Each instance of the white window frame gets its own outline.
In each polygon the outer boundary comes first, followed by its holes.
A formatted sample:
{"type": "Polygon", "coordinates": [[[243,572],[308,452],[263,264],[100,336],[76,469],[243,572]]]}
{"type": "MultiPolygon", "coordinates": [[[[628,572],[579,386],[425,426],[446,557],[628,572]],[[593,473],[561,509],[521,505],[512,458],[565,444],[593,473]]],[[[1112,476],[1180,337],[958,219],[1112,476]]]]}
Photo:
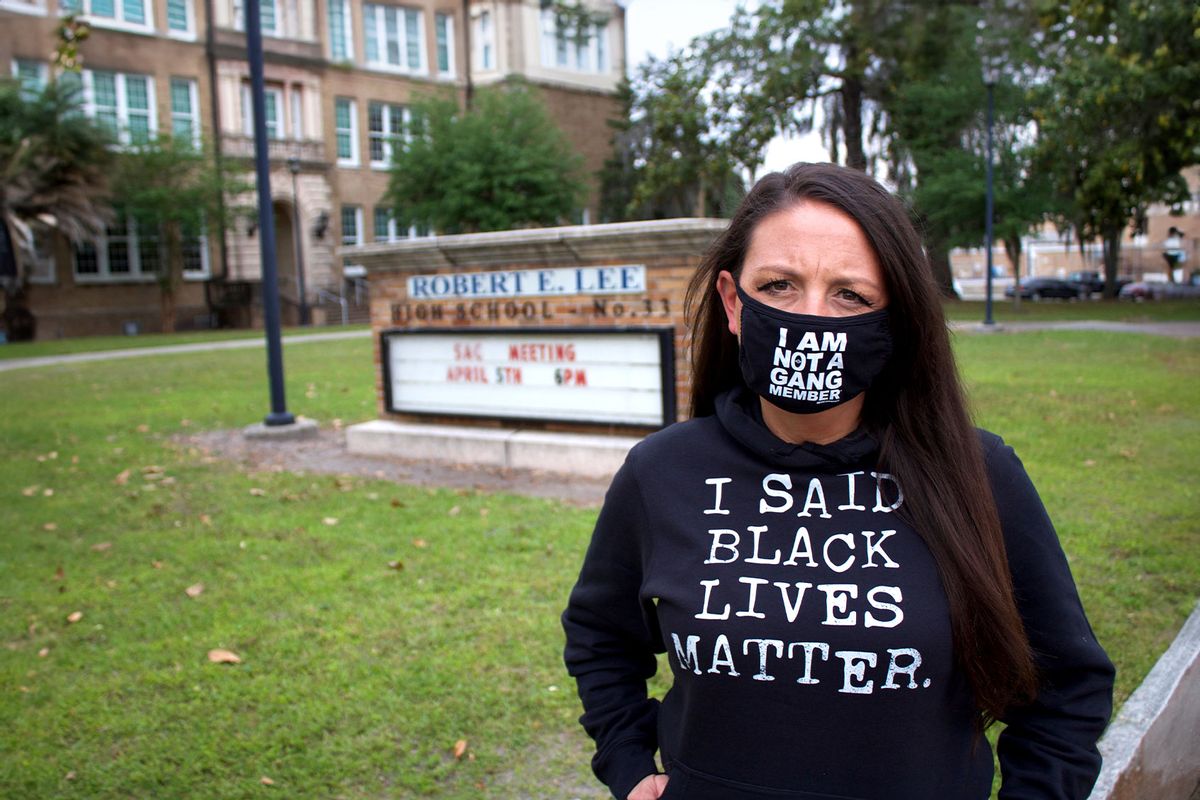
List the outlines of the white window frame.
{"type": "Polygon", "coordinates": [[[118,124],[117,139],[120,146],[130,146],[132,142],[128,126],[129,115],[127,86],[126,82],[129,77],[145,78],[147,87],[148,119],[148,141],[153,141],[158,131],[156,92],[156,84],[153,76],[144,74],[119,72],[114,70],[97,70],[83,69],[82,74],[83,96],[84,101],[83,106],[86,115],[94,119],[97,112],[94,93],[94,72],[109,72],[115,76],[118,124]]]}
{"type": "Polygon", "coordinates": [[[494,26],[490,10],[482,10],[476,19],[476,35],[474,39],[478,42],[479,54],[479,69],[484,70],[492,70],[496,68],[494,26]]]}
{"type": "Polygon", "coordinates": [[[540,13],[541,55],[541,65],[545,68],[584,74],[599,75],[607,74],[609,67],[608,25],[594,25],[586,44],[581,47],[574,37],[560,38],[558,34],[557,19],[552,9],[545,9],[540,13]]]}
{"type": "MultiPolygon", "coordinates": [[[[95,250],[98,270],[96,273],[79,273],[78,268],[78,250],[73,248],[72,262],[75,284],[101,283],[144,283],[157,280],[159,273],[155,271],[143,272],[141,266],[142,255],[141,240],[137,231],[138,223],[133,217],[126,217],[124,234],[111,234],[107,231],[89,243],[95,250]],[[113,239],[124,239],[128,247],[129,268],[127,272],[111,272],[109,247],[113,239]]],[[[162,250],[162,237],[160,232],[158,237],[159,245],[160,268],[166,269],[165,254],[162,250]]]]}
{"type": "MultiPolygon", "coordinates": [[[[282,38],[284,29],[283,18],[283,3],[279,0],[260,0],[260,16],[261,32],[263,36],[269,36],[273,38],[282,38]],[[269,1],[274,9],[274,26],[269,28],[262,22],[261,12],[263,5],[269,1]]],[[[235,30],[245,31],[245,5],[244,0],[232,0],[232,10],[233,26],[235,30]]]]}
{"type": "Polygon", "coordinates": [[[290,108],[291,138],[295,140],[301,140],[304,136],[305,127],[303,121],[303,91],[300,85],[293,84],[288,87],[289,104],[290,108]]]}
{"type": "Polygon", "coordinates": [[[335,127],[334,149],[338,166],[351,167],[360,167],[360,156],[359,133],[357,111],[357,103],[355,99],[343,97],[335,97],[334,103],[335,107],[334,119],[335,127]],[[338,127],[338,103],[343,100],[348,106],[350,124],[348,129],[338,127]],[[338,137],[344,132],[348,132],[350,139],[350,157],[342,157],[338,150],[338,137]]]}
{"type": "Polygon", "coordinates": [[[184,5],[186,25],[186,29],[182,30],[176,29],[170,27],[170,19],[169,8],[164,5],[164,29],[168,37],[186,41],[196,41],[196,23],[194,9],[194,0],[180,0],[184,5]]]}
{"type": "MultiPolygon", "coordinates": [[[[268,141],[279,141],[287,139],[286,118],[283,87],[277,86],[265,86],[264,91],[264,112],[265,114],[268,94],[274,98],[275,106],[275,118],[276,136],[271,136],[269,127],[267,135],[268,141]]],[[[243,82],[242,87],[242,104],[243,132],[246,136],[253,137],[254,133],[253,107],[251,97],[251,88],[249,82],[243,82]]]]}
{"type": "MultiPolygon", "coordinates": [[[[211,276],[211,266],[208,237],[206,233],[201,233],[196,238],[199,249],[200,268],[189,270],[185,261],[182,270],[182,276],[185,281],[201,281],[208,280],[211,276]]],[[[164,252],[164,269],[168,268],[165,259],[168,255],[164,252]]]]}
{"type": "Polygon", "coordinates": [[[339,221],[340,233],[340,239],[342,246],[355,246],[363,244],[364,238],[363,213],[363,209],[361,205],[346,204],[341,207],[341,216],[339,221]],[[355,236],[353,241],[348,241],[345,230],[346,211],[352,210],[355,227],[355,236]]]}
{"type": "Polygon", "coordinates": [[[381,170],[390,169],[397,140],[407,143],[409,136],[409,128],[412,118],[410,107],[400,104],[377,101],[371,101],[368,105],[368,155],[372,169],[381,170]],[[382,110],[381,117],[384,129],[378,134],[370,128],[370,108],[375,105],[380,106],[382,110]],[[392,130],[392,108],[400,108],[405,130],[398,132],[392,130]],[[374,159],[370,146],[371,142],[377,139],[381,140],[383,159],[379,160],[374,159]]]}
{"type": "Polygon", "coordinates": [[[28,269],[28,283],[39,285],[51,285],[57,283],[57,264],[54,247],[55,234],[52,229],[39,225],[33,225],[32,229],[33,241],[33,260],[28,269]]]}
{"type": "Polygon", "coordinates": [[[199,117],[199,98],[197,81],[195,79],[177,76],[172,76],[169,80],[169,87],[168,104],[170,108],[171,122],[171,133],[175,136],[175,123],[186,116],[176,111],[173,107],[175,82],[183,82],[187,84],[190,110],[186,117],[189,122],[191,133],[191,141],[194,146],[199,147],[201,143],[201,129],[199,117]]]}
{"type": "Polygon", "coordinates": [[[327,24],[330,40],[330,48],[329,55],[331,60],[338,63],[355,61],[352,8],[349,0],[328,0],[329,6],[327,24]],[[343,20],[343,45],[346,54],[342,57],[335,55],[332,16],[334,7],[340,7],[343,20]]]}
{"type": "Polygon", "coordinates": [[[430,75],[424,28],[424,15],[422,9],[399,5],[364,3],[362,7],[364,22],[364,61],[367,67],[374,70],[414,75],[430,75]],[[386,12],[390,9],[397,13],[397,42],[399,63],[392,63],[387,57],[389,40],[386,25],[386,12]],[[410,67],[408,60],[408,55],[411,42],[408,35],[407,17],[410,13],[416,15],[417,27],[415,42],[418,54],[416,67],[410,67]],[[369,47],[373,38],[377,58],[371,60],[369,47]],[[375,36],[371,37],[368,32],[368,16],[373,23],[375,36]]]}
{"type": "MultiPolygon", "coordinates": [[[[124,4],[127,0],[112,0],[114,7],[115,16],[111,17],[94,14],[92,8],[93,0],[79,0],[81,17],[92,26],[141,34],[153,35],[156,33],[154,19],[154,0],[140,0],[144,18],[143,22],[131,22],[124,19],[124,4]]],[[[66,12],[60,0],[59,9],[60,13],[66,12]]]]}
{"type": "Polygon", "coordinates": [[[436,12],[434,16],[435,50],[433,55],[432,64],[438,77],[442,79],[452,79],[456,77],[454,15],[446,13],[436,12]],[[439,22],[444,23],[447,55],[447,68],[443,70],[439,62],[437,31],[439,22]]]}
{"type": "Polygon", "coordinates": [[[38,16],[45,16],[47,13],[47,8],[45,0],[35,0],[32,2],[23,2],[20,0],[0,0],[0,9],[17,13],[38,16]]]}
{"type": "Polygon", "coordinates": [[[36,87],[36,91],[40,91],[45,88],[49,80],[49,63],[33,59],[16,57],[12,59],[10,71],[12,78],[20,82],[22,81],[20,70],[21,65],[32,66],[36,68],[37,75],[35,79],[37,83],[36,87]]]}
{"type": "Polygon", "coordinates": [[[390,209],[382,206],[376,206],[373,210],[373,226],[371,242],[380,243],[393,243],[415,238],[426,238],[432,236],[432,232],[428,230],[422,230],[422,226],[412,225],[405,229],[400,229],[397,221],[390,209]],[[381,211],[387,215],[386,231],[383,237],[379,236],[378,216],[381,211]]]}

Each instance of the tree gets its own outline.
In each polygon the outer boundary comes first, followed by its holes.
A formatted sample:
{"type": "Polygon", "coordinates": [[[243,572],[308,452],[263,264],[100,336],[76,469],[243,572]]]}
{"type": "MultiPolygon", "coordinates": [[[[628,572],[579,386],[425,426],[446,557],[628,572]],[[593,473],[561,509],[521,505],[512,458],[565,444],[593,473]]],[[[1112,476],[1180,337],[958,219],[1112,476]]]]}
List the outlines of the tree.
{"type": "Polygon", "coordinates": [[[705,36],[696,38],[688,47],[661,60],[652,57],[638,68],[633,81],[623,85],[622,94],[628,117],[615,125],[614,152],[602,173],[603,218],[612,220],[699,216],[730,216],[745,192],[745,178],[760,164],[771,129],[761,142],[750,141],[741,123],[730,124],[738,109],[736,101],[726,102],[716,96],[719,65],[705,36]]]}
{"type": "Polygon", "coordinates": [[[1040,167],[1052,176],[1057,192],[1070,207],[1065,216],[1074,222],[1081,239],[1100,238],[1103,243],[1106,297],[1115,297],[1122,233],[1131,220],[1140,219],[1148,205],[1157,202],[1179,203],[1188,196],[1181,169],[1200,161],[1200,13],[1191,4],[1142,0],[1071,0],[1047,12],[1044,20],[1055,68],[1036,111],[1040,127],[1040,167]]]}
{"type": "Polygon", "coordinates": [[[175,330],[175,296],[183,280],[185,247],[195,243],[201,234],[228,226],[247,209],[229,204],[226,198],[249,192],[253,184],[226,174],[219,168],[213,154],[198,147],[187,137],[163,136],[148,143],[123,151],[117,157],[113,181],[113,204],[123,218],[134,220],[140,235],[148,241],[157,240],[166,257],[158,272],[161,326],[164,333],[175,330]]]}
{"type": "Polygon", "coordinates": [[[414,103],[410,133],[396,148],[385,202],[391,206],[399,225],[427,225],[443,233],[472,232],[558,224],[568,219],[580,208],[586,193],[581,160],[548,115],[542,102],[523,84],[511,82],[506,85],[478,90],[470,111],[461,110],[453,98],[437,95],[414,103]]]}
{"type": "Polygon", "coordinates": [[[35,320],[28,307],[28,267],[36,257],[34,239],[39,228],[59,233],[79,244],[102,233],[111,215],[107,202],[109,169],[113,158],[110,135],[82,114],[79,90],[71,82],[57,80],[34,92],[12,81],[0,81],[0,227],[0,274],[5,296],[4,327],[9,340],[31,340],[35,333],[35,320]]]}

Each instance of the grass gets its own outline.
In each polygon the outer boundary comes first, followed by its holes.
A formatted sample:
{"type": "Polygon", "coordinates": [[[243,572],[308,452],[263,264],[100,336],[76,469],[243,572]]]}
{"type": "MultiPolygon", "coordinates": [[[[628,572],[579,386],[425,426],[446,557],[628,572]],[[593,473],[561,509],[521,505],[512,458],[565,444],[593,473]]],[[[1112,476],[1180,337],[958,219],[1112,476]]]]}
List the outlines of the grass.
{"type": "MultiPolygon", "coordinates": [[[[63,355],[85,352],[108,351],[152,347],[246,339],[261,341],[264,337],[263,330],[237,329],[226,329],[164,334],[155,333],[132,336],[96,336],[32,342],[6,343],[0,346],[0,360],[63,355]]],[[[368,330],[368,325],[327,328],[289,328],[282,331],[283,337],[351,330],[368,330]]]]}
{"type": "MultiPolygon", "coordinates": [[[[1200,321],[1200,300],[1171,300],[1140,302],[1120,300],[1091,300],[1083,302],[1048,300],[1037,302],[1024,300],[1015,308],[1012,300],[999,295],[993,301],[993,319],[998,322],[1030,322],[1095,320],[1134,323],[1188,321],[1200,321]]],[[[945,313],[950,320],[962,322],[982,322],[985,316],[985,303],[981,301],[949,301],[944,304],[945,313]]]]}
{"type": "MultiPolygon", "coordinates": [[[[0,400],[0,659],[0,797],[348,798],[604,797],[588,776],[588,745],[576,727],[577,701],[561,666],[558,615],[580,562],[596,511],[510,496],[430,490],[335,476],[249,471],[179,443],[177,434],[257,422],[268,409],[262,353],[230,351],[22,370],[6,374],[0,400]],[[235,651],[242,664],[212,665],[205,656],[213,647],[235,651]],[[183,591],[199,582],[205,591],[193,599],[183,591]],[[468,743],[461,759],[452,752],[459,739],[468,743]]],[[[1126,698],[1169,642],[1200,593],[1196,442],[1200,402],[1193,390],[1200,360],[1196,342],[1096,333],[1025,334],[957,337],[981,423],[1002,433],[1021,453],[1058,526],[1095,628],[1120,668],[1118,695],[1126,698]]],[[[326,423],[374,417],[371,341],[364,339],[294,345],[285,351],[290,409],[326,423]]]]}

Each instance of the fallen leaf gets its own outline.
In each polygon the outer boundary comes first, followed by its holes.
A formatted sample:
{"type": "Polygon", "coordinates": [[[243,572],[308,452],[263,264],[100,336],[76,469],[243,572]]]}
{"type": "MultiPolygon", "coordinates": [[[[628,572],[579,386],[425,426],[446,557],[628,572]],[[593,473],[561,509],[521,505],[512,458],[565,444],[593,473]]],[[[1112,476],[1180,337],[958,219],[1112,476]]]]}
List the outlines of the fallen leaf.
{"type": "Polygon", "coordinates": [[[479,510],[479,515],[482,517],[486,517],[490,514],[490,510],[486,507],[479,510]]]}
{"type": "Polygon", "coordinates": [[[48,522],[43,525],[43,529],[47,531],[54,531],[58,528],[57,524],[52,522],[48,522]]]}
{"type": "Polygon", "coordinates": [[[263,488],[254,487],[249,490],[249,493],[253,496],[266,496],[266,492],[263,488]]]}
{"type": "Polygon", "coordinates": [[[37,652],[38,657],[44,658],[48,656],[50,651],[48,647],[43,647],[37,652]]]}
{"type": "Polygon", "coordinates": [[[390,505],[394,508],[400,508],[405,507],[405,504],[398,499],[394,498],[390,501],[390,505]]]}
{"type": "Polygon", "coordinates": [[[66,619],[68,623],[73,624],[79,622],[83,617],[82,611],[75,611],[68,615],[66,619]]]}
{"type": "Polygon", "coordinates": [[[119,473],[115,478],[114,481],[117,485],[126,485],[131,475],[131,470],[127,468],[119,473]]]}
{"type": "Polygon", "coordinates": [[[1096,465],[1096,461],[1093,459],[1086,459],[1082,464],[1087,467],[1092,467],[1096,465]]]}
{"type": "Polygon", "coordinates": [[[145,424],[141,424],[136,427],[136,431],[140,433],[145,433],[150,430],[149,426],[145,424]]]}
{"type": "Polygon", "coordinates": [[[198,597],[203,593],[205,588],[203,583],[197,583],[190,586],[185,589],[185,594],[192,598],[198,597]]]}
{"type": "Polygon", "coordinates": [[[389,561],[387,564],[388,568],[398,571],[403,570],[404,566],[403,562],[398,560],[393,561],[389,561]]]}
{"type": "Polygon", "coordinates": [[[468,744],[466,739],[460,739],[454,744],[453,752],[455,759],[461,759],[466,752],[468,744]]]}
{"type": "Polygon", "coordinates": [[[231,651],[223,649],[213,649],[208,652],[207,657],[210,662],[215,663],[221,663],[236,664],[241,663],[241,658],[236,654],[231,651]]]}
{"type": "Polygon", "coordinates": [[[60,564],[56,569],[53,578],[56,581],[61,581],[65,579],[65,573],[63,568],[60,564]]]}
{"type": "Polygon", "coordinates": [[[211,526],[212,522],[210,515],[206,514],[202,514],[198,517],[201,523],[207,526],[211,526]]]}
{"type": "Polygon", "coordinates": [[[22,494],[27,497],[31,497],[35,495],[40,487],[35,485],[33,486],[29,486],[22,489],[22,494]]]}
{"type": "Polygon", "coordinates": [[[333,526],[338,525],[339,519],[334,517],[325,517],[322,521],[325,525],[329,526],[333,526]]]}
{"type": "Polygon", "coordinates": [[[43,490],[43,496],[49,497],[54,495],[54,490],[51,488],[47,488],[43,490]]]}
{"type": "Polygon", "coordinates": [[[112,548],[112,542],[102,542],[92,545],[90,549],[96,552],[102,552],[108,550],[112,548]]]}
{"type": "Polygon", "coordinates": [[[275,782],[270,778],[266,776],[262,776],[260,779],[260,784],[267,786],[272,786],[275,782]]]}
{"type": "Polygon", "coordinates": [[[76,772],[72,770],[67,773],[63,778],[68,781],[72,781],[76,780],[77,776],[76,772]]]}
{"type": "Polygon", "coordinates": [[[188,427],[192,424],[191,423],[190,419],[185,418],[180,420],[180,423],[181,427],[188,427]]]}
{"type": "Polygon", "coordinates": [[[155,560],[151,562],[153,569],[162,569],[164,565],[163,561],[155,560]]]}
{"type": "Polygon", "coordinates": [[[461,508],[456,505],[451,508],[448,513],[451,516],[458,516],[461,512],[461,508]]]}
{"type": "Polygon", "coordinates": [[[412,541],[413,546],[422,549],[427,547],[428,543],[425,539],[417,538],[412,541]]]}

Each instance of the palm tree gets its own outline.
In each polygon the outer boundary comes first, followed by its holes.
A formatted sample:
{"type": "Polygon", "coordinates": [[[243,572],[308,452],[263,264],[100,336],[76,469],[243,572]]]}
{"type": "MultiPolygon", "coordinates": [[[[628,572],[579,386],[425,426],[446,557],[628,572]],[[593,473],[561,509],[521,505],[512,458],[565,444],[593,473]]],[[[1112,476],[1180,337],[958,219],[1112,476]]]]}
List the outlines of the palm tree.
{"type": "Polygon", "coordinates": [[[108,200],[108,173],[114,157],[111,134],[83,114],[78,87],[69,81],[53,81],[37,92],[7,79],[0,82],[0,279],[5,297],[3,324],[9,340],[32,340],[36,323],[28,307],[27,293],[29,265],[34,257],[34,236],[39,227],[55,231],[76,243],[100,236],[111,216],[108,200]]]}

